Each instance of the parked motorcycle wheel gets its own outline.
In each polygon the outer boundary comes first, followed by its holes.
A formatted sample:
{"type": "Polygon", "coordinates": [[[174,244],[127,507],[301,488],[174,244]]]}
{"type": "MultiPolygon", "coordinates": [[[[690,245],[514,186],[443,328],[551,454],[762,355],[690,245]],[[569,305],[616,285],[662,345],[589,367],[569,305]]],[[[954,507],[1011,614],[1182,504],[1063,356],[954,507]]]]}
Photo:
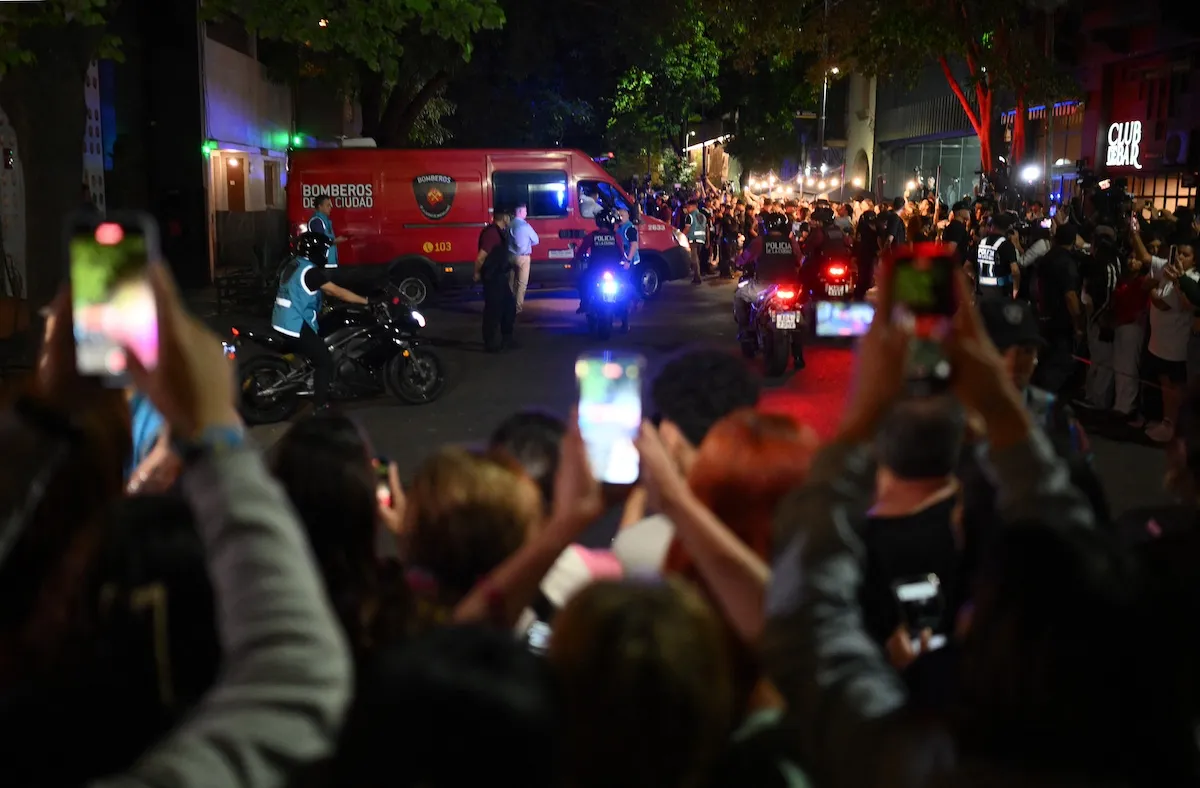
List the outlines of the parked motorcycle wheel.
{"type": "Polygon", "coordinates": [[[790,347],[791,335],[768,332],[761,335],[765,375],[769,377],[781,377],[786,371],[791,358],[790,347]]]}
{"type": "Polygon", "coordinates": [[[410,351],[408,356],[398,355],[389,361],[384,371],[389,393],[408,404],[418,405],[431,403],[440,396],[445,386],[444,365],[439,356],[432,351],[424,348],[417,348],[410,351]]]}
{"type": "Polygon", "coordinates": [[[292,372],[290,365],[282,359],[275,356],[259,356],[246,360],[239,368],[240,391],[239,410],[246,423],[252,425],[277,423],[286,420],[295,414],[301,404],[296,389],[266,395],[262,392],[281,385],[292,372]]]}

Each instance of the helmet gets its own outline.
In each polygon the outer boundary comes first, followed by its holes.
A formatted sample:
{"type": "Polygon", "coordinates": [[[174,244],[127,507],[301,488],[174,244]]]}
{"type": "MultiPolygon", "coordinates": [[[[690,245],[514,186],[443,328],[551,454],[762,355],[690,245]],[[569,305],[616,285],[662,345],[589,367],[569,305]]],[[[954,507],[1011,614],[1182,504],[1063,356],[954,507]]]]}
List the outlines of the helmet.
{"type": "Polygon", "coordinates": [[[598,228],[604,230],[613,230],[617,223],[617,217],[615,211],[606,207],[595,215],[595,221],[598,228]]]}
{"type": "Polygon", "coordinates": [[[812,219],[824,226],[831,225],[834,221],[834,215],[832,209],[826,206],[822,206],[814,210],[812,214],[812,219]]]}
{"type": "Polygon", "coordinates": [[[774,233],[787,234],[791,228],[791,221],[785,214],[772,212],[765,217],[764,224],[767,232],[774,233]]]}
{"type": "Polygon", "coordinates": [[[296,239],[295,251],[298,256],[318,265],[325,265],[328,251],[332,244],[331,240],[323,234],[309,231],[302,234],[296,239]]]}

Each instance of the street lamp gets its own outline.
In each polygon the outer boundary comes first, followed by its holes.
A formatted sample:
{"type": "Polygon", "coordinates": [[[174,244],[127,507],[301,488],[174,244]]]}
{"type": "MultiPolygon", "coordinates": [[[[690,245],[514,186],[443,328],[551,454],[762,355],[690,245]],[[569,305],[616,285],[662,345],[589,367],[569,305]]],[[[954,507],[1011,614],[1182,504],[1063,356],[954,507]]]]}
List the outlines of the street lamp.
{"type": "Polygon", "coordinates": [[[840,71],[838,67],[835,66],[830,69],[830,74],[837,76],[840,72],[840,71]]]}
{"type": "Polygon", "coordinates": [[[327,19],[320,19],[318,23],[319,26],[323,28],[328,27],[329,23],[327,19]]]}
{"type": "Polygon", "coordinates": [[[831,178],[829,182],[830,188],[837,188],[840,179],[836,178],[831,178]]]}

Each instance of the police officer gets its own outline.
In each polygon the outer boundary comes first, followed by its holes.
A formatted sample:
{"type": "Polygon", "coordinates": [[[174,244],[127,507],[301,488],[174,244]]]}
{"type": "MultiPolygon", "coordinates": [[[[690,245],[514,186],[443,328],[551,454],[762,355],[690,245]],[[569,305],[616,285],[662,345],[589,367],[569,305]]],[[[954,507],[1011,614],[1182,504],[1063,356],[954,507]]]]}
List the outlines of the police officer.
{"type": "Polygon", "coordinates": [[[640,238],[637,226],[633,223],[629,209],[620,205],[616,210],[616,234],[621,246],[624,266],[631,272],[640,262],[640,238]]]}
{"type": "MultiPolygon", "coordinates": [[[[597,228],[586,237],[576,253],[576,261],[586,261],[579,278],[580,305],[576,314],[585,314],[597,279],[605,270],[623,272],[626,266],[627,244],[636,255],[636,228],[629,220],[628,211],[618,212],[606,208],[595,216],[597,228]],[[632,241],[625,241],[624,234],[630,228],[633,232],[632,241]]],[[[622,315],[622,330],[628,330],[628,312],[622,315]]]]}
{"type": "Polygon", "coordinates": [[[368,304],[368,300],[329,281],[324,271],[327,255],[332,245],[328,237],[318,232],[306,232],[297,239],[295,256],[283,267],[271,319],[274,330],[294,340],[296,349],[313,363],[314,371],[313,404],[319,409],[327,403],[333,375],[332,359],[318,331],[318,317],[322,302],[322,293],[353,304],[368,304]]]}
{"type": "MultiPolygon", "coordinates": [[[[761,292],[771,285],[788,285],[799,286],[800,280],[799,272],[803,254],[799,242],[790,237],[791,222],[784,213],[770,213],[764,218],[766,235],[759,237],[749,244],[738,260],[739,267],[754,266],[753,275],[735,289],[733,305],[735,320],[739,329],[738,340],[745,346],[754,341],[754,327],[750,325],[750,307],[761,292]]],[[[793,352],[795,368],[798,372],[805,367],[802,344],[800,340],[801,332],[797,332],[793,338],[793,352]]]]}
{"type": "Polygon", "coordinates": [[[307,231],[322,234],[330,241],[330,247],[323,267],[328,268],[338,268],[338,262],[337,245],[346,241],[348,237],[335,235],[332,221],[330,217],[333,206],[332,199],[327,195],[320,195],[315,198],[314,205],[315,210],[307,224],[307,231]]]}
{"type": "Polygon", "coordinates": [[[683,231],[690,244],[693,260],[693,282],[698,283],[702,274],[709,274],[708,235],[707,217],[700,211],[698,202],[693,199],[688,202],[685,208],[685,215],[683,231]]]}
{"type": "Polygon", "coordinates": [[[480,233],[474,278],[482,283],[484,300],[482,333],[485,351],[494,353],[513,346],[513,334],[516,316],[516,301],[511,282],[513,268],[508,250],[510,239],[507,231],[513,215],[509,209],[495,210],[492,223],[480,233]]]}
{"type": "Polygon", "coordinates": [[[1012,239],[1014,232],[1014,218],[1008,214],[1000,214],[992,218],[989,232],[981,238],[973,253],[975,290],[980,299],[993,298],[1011,300],[1015,298],[1020,284],[1020,270],[1017,249],[1012,239]]]}

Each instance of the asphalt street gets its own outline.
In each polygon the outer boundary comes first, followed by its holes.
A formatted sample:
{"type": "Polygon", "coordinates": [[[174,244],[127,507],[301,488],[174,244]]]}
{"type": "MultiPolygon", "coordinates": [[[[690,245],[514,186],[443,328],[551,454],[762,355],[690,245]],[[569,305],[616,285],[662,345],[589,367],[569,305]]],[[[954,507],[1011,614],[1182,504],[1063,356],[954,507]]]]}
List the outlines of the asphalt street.
{"type": "MultiPolygon", "coordinates": [[[[407,476],[425,456],[446,443],[481,443],[501,420],[519,409],[538,408],[565,415],[575,400],[574,360],[585,351],[603,349],[635,351],[648,359],[651,375],[669,356],[690,347],[716,347],[737,355],[736,333],[731,311],[732,283],[709,280],[699,287],[684,283],[668,283],[659,298],[645,305],[632,316],[630,332],[602,343],[588,336],[584,319],[574,313],[578,303],[574,291],[531,289],[517,327],[518,349],[501,355],[484,354],[480,337],[481,298],[467,293],[422,310],[429,322],[424,334],[445,360],[449,385],[438,402],[414,408],[386,398],[344,404],[344,410],[357,418],[369,433],[379,453],[395,460],[407,476]]],[[[852,349],[814,346],[807,352],[807,369],[768,384],[767,403],[799,417],[827,438],[835,428],[846,398],[853,367],[852,349]]],[[[1114,512],[1162,502],[1163,452],[1159,448],[1092,436],[1096,467],[1106,484],[1114,512]]],[[[268,446],[288,427],[284,424],[254,428],[256,439],[268,446]]]]}

